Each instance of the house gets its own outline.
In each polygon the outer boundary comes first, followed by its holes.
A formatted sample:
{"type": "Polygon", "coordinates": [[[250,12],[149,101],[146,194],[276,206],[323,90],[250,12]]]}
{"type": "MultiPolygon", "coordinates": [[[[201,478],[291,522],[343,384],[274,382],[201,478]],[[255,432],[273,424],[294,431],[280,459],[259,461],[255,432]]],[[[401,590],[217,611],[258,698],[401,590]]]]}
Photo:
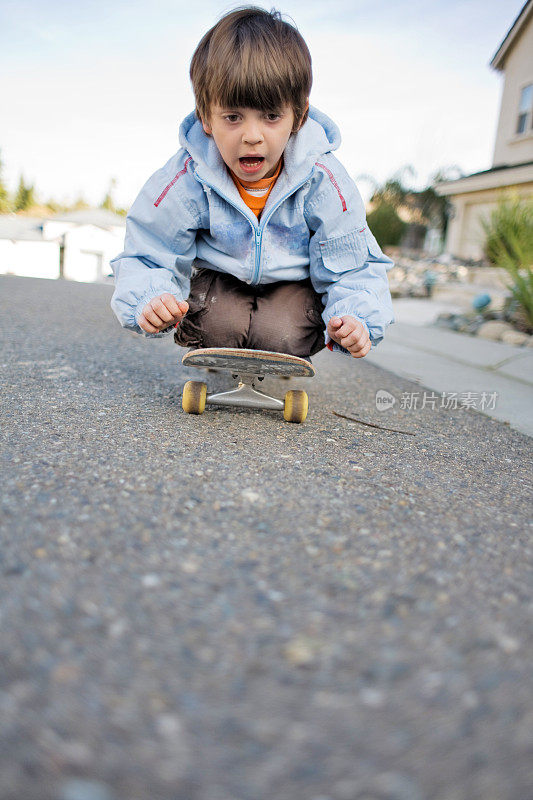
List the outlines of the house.
{"type": "Polygon", "coordinates": [[[108,262],[123,249],[125,226],[124,218],[104,209],[87,209],[41,218],[29,217],[12,214],[0,215],[0,274],[11,274],[23,276],[55,279],[61,277],[77,281],[90,282],[105,280],[112,272],[108,262]]]}
{"type": "Polygon", "coordinates": [[[440,196],[448,196],[452,205],[452,213],[448,226],[445,249],[448,254],[464,259],[481,260],[483,256],[484,233],[480,218],[487,218],[502,197],[506,194],[522,197],[533,197],[533,0],[527,0],[490,62],[492,68],[503,73],[504,81],[492,164],[492,168],[457,179],[437,184],[434,189],[440,196]]]}

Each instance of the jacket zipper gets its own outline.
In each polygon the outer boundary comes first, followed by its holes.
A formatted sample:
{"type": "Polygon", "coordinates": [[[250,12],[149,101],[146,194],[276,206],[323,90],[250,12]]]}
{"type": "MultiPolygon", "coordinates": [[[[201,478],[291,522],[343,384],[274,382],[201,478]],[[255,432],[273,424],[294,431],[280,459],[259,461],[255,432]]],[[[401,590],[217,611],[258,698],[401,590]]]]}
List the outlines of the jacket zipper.
{"type": "Polygon", "coordinates": [[[256,233],[256,258],[254,274],[252,278],[251,285],[256,285],[259,280],[262,237],[263,231],[268,221],[276,209],[290,196],[309,180],[314,172],[314,167],[310,174],[295,187],[284,196],[278,202],[270,211],[267,217],[262,220],[256,233]]]}
{"type": "Polygon", "coordinates": [[[256,276],[258,276],[260,268],[261,249],[262,239],[262,230],[260,225],[255,231],[255,241],[256,245],[255,250],[255,261],[254,272],[251,281],[251,285],[255,285],[256,280],[256,276]]]}
{"type": "Polygon", "coordinates": [[[195,171],[194,174],[201,183],[206,185],[229,203],[233,207],[237,210],[249,221],[255,236],[255,266],[250,285],[257,285],[259,276],[262,240],[262,235],[268,221],[274,212],[281,204],[286,199],[309,180],[313,176],[314,168],[310,174],[282,198],[278,202],[270,211],[268,217],[261,221],[259,226],[254,225],[251,219],[234,203],[217,189],[205,180],[200,178],[195,171]]]}

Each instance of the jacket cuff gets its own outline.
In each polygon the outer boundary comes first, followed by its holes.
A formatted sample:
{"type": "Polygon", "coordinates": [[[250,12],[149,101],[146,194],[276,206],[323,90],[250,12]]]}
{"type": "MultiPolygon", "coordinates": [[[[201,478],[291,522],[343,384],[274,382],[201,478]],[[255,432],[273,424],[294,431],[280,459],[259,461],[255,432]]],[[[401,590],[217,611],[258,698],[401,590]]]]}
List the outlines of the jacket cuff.
{"type": "Polygon", "coordinates": [[[350,352],[346,349],[337,343],[327,337],[330,340],[326,344],[326,346],[330,351],[335,352],[341,352],[351,356],[350,352]]]}

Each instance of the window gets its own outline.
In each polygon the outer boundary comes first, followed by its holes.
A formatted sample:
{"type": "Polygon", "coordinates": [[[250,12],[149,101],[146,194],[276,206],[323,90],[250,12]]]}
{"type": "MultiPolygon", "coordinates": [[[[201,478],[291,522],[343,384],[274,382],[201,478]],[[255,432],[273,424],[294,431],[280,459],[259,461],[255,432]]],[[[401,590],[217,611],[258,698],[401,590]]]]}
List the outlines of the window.
{"type": "Polygon", "coordinates": [[[525,132],[529,129],[533,128],[533,84],[530,84],[522,88],[521,92],[517,124],[516,133],[521,134],[525,132]]]}

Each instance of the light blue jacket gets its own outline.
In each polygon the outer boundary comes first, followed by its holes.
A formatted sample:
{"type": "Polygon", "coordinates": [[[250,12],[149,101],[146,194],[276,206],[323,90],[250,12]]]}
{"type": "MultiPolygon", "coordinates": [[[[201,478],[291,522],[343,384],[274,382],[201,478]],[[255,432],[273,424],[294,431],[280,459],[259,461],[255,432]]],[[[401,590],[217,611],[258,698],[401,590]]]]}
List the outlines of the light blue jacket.
{"type": "MultiPolygon", "coordinates": [[[[284,152],[284,166],[268,198],[259,221],[240,196],[212,138],[206,135],[194,112],[185,117],[179,132],[180,150],[146,182],[127,215],[124,251],[110,261],[116,283],[111,305],[122,325],[143,334],[137,322],[145,305],[154,297],[169,291],[179,300],[188,298],[192,266],[224,271],[251,285],[309,278],[324,302],[323,320],[326,325],[331,317],[349,314],[359,318],[367,328],[373,347],[382,340],[385,327],[394,321],[386,272],[394,263],[384,255],[367,225],[364,205],[355,183],[332,152],[341,144],[340,131],[333,121],[311,105],[307,120],[298,133],[291,136],[284,152]]],[[[345,350],[334,343],[334,350],[345,350]]]]}

